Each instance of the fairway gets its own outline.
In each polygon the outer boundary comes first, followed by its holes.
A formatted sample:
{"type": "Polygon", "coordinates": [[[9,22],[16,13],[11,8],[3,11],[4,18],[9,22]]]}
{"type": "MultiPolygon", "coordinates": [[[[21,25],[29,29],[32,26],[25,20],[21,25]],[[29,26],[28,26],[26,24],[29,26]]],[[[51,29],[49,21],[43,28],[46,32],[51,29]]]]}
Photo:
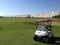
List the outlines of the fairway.
{"type": "MultiPolygon", "coordinates": [[[[34,19],[24,18],[20,19],[22,18],[0,18],[0,45],[60,45],[60,44],[48,44],[36,41],[33,40],[34,33],[36,29],[36,20],[38,19],[34,19]]],[[[60,20],[59,22],[60,19],[53,19],[56,21],[52,23],[54,24],[51,25],[53,25],[53,29],[55,36],[60,37],[60,20]]],[[[39,19],[42,20],[44,19],[39,19]]]]}

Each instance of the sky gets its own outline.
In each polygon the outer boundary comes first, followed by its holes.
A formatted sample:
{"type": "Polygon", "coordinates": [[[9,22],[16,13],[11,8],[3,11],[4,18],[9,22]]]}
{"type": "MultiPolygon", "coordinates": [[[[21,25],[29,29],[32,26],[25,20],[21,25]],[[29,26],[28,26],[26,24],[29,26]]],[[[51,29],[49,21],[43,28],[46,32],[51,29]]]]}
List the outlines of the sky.
{"type": "Polygon", "coordinates": [[[40,13],[45,13],[53,11],[60,11],[60,0],[0,0],[0,16],[13,16],[18,15],[29,14],[34,15],[40,13]]]}

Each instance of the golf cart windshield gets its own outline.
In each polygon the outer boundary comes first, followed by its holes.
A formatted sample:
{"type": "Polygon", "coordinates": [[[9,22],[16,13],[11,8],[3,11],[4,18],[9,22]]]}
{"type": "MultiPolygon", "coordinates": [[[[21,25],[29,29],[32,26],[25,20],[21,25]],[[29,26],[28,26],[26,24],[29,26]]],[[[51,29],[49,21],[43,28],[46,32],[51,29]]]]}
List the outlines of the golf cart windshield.
{"type": "Polygon", "coordinates": [[[36,29],[39,30],[50,30],[51,32],[51,22],[52,24],[51,20],[45,20],[43,21],[37,21],[36,29]]]}
{"type": "Polygon", "coordinates": [[[45,30],[47,29],[43,26],[39,26],[38,25],[37,30],[45,30]]]}

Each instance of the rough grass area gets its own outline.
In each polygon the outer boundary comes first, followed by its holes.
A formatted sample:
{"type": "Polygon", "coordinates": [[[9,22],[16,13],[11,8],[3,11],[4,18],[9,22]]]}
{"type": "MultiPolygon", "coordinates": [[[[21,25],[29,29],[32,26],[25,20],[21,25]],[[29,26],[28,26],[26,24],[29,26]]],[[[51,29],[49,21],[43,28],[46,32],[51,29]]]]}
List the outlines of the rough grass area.
{"type": "MultiPolygon", "coordinates": [[[[34,33],[36,29],[36,21],[37,19],[29,19],[27,18],[27,19],[21,19],[21,18],[0,18],[0,45],[60,45],[60,44],[46,44],[46,43],[38,42],[33,40],[34,33]]],[[[56,25],[55,24],[53,25],[53,29],[55,36],[60,36],[60,26],[57,26],[58,25],[58,23],[56,23],[56,25]],[[55,25],[55,26],[54,25],[55,25]]],[[[58,19],[55,19],[56,20],[56,22],[58,22],[58,19]]],[[[43,20],[43,19],[40,19],[40,20],[43,20]]],[[[60,23],[59,24],[60,24],[60,23]]]]}

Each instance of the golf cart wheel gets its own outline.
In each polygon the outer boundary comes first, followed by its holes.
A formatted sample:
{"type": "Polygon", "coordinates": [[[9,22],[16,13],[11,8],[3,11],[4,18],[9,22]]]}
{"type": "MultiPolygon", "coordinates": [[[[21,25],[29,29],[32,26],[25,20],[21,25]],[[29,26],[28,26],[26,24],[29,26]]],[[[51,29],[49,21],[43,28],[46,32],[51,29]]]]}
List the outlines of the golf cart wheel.
{"type": "Polygon", "coordinates": [[[34,36],[33,38],[36,42],[37,40],[37,36],[34,36]]]}
{"type": "Polygon", "coordinates": [[[55,43],[55,40],[53,36],[50,40],[50,43],[55,43]]]}
{"type": "Polygon", "coordinates": [[[49,39],[47,38],[43,39],[45,41],[43,42],[49,43],[49,39]]]}
{"type": "Polygon", "coordinates": [[[43,41],[47,43],[51,42],[50,41],[49,37],[47,36],[43,38],[43,41]]]}
{"type": "Polygon", "coordinates": [[[37,35],[36,35],[32,38],[36,41],[38,41],[37,35]]]}
{"type": "Polygon", "coordinates": [[[51,38],[46,39],[46,42],[49,43],[55,43],[55,39],[53,37],[51,38]]]}

